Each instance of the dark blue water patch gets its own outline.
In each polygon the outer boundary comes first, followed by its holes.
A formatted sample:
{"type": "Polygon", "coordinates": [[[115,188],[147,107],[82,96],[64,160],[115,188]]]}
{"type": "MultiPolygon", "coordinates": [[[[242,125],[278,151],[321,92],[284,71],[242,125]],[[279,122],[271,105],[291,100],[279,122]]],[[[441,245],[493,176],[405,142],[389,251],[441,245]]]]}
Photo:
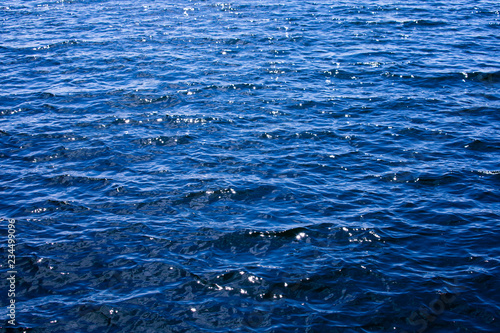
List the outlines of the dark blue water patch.
{"type": "MultiPolygon", "coordinates": [[[[428,296],[413,298],[409,305],[407,294],[392,294],[398,284],[394,279],[400,275],[397,262],[373,254],[361,260],[353,249],[357,248],[368,253],[385,249],[396,240],[389,230],[347,228],[325,224],[312,227],[303,227],[275,232],[262,232],[247,230],[227,234],[206,229],[183,240],[180,233],[147,236],[147,229],[140,225],[132,225],[127,228],[143,235],[136,240],[134,249],[118,249],[109,242],[121,242],[126,235],[119,231],[110,230],[94,240],[78,241],[81,236],[66,237],[68,242],[45,246],[46,259],[34,257],[26,262],[28,276],[52,275],[53,270],[62,266],[69,274],[55,274],[51,283],[43,283],[44,279],[29,284],[42,298],[52,295],[50,287],[59,286],[60,293],[71,295],[82,293],[81,283],[87,283],[90,290],[109,290],[118,304],[112,306],[93,301],[82,306],[65,303],[66,313],[82,325],[91,317],[101,314],[104,307],[108,309],[107,318],[115,321],[116,329],[127,322],[126,318],[139,310],[134,300],[153,305],[154,318],[143,324],[150,325],[159,321],[165,325],[173,320],[168,314],[172,312],[186,319],[190,318],[195,308],[200,316],[225,309],[218,303],[224,301],[235,307],[235,297],[241,298],[241,287],[249,303],[255,303],[253,312],[245,314],[249,304],[239,304],[246,323],[255,328],[268,324],[274,316],[282,316],[287,311],[293,325],[304,325],[303,315],[312,309],[323,314],[314,322],[315,326],[327,328],[348,318],[353,329],[358,325],[370,327],[379,326],[378,330],[388,329],[387,320],[405,316],[401,308],[413,309],[407,305],[416,306],[440,296],[432,290],[456,293],[460,287],[453,278],[433,277],[422,286],[416,283],[404,282],[410,290],[424,287],[432,292],[428,296]],[[206,295],[209,301],[202,301],[197,307],[179,311],[185,298],[196,300],[198,295],[206,295]],[[369,313],[374,305],[381,311],[368,323],[358,318],[359,313],[369,313]],[[309,250],[292,251],[302,238],[311,240],[309,250]],[[261,265],[266,258],[282,265],[289,262],[290,268],[283,269],[261,265]],[[157,289],[165,290],[161,297],[172,300],[159,305],[157,289]],[[292,258],[309,263],[300,267],[292,266],[292,258]],[[241,264],[222,273],[215,268],[233,266],[236,262],[241,264]],[[106,259],[110,253],[120,253],[120,258],[106,259]],[[170,253],[169,258],[159,259],[163,251],[170,253]],[[373,265],[382,268],[385,273],[369,268],[373,265]],[[248,262],[248,269],[240,269],[242,262],[248,262]],[[282,251],[289,254],[289,259],[281,258],[282,251]],[[185,264],[192,268],[195,272],[183,270],[185,264]],[[196,272],[204,267],[210,269],[205,273],[196,272]],[[135,296],[126,291],[136,289],[135,296]],[[79,277],[70,273],[79,270],[79,277]],[[149,290],[150,297],[143,292],[149,290]],[[304,302],[310,305],[303,307],[304,302]]],[[[456,302],[450,310],[452,318],[472,312],[467,318],[483,317],[491,321],[490,311],[480,313],[464,304],[464,300],[456,302]]],[[[415,265],[435,265],[431,256],[427,256],[419,249],[408,249],[409,253],[392,254],[393,258],[418,255],[415,265]]],[[[462,257],[449,253],[444,267],[455,267],[454,261],[461,261],[462,257]]],[[[495,280],[484,274],[479,280],[487,284],[495,280]]],[[[206,324],[215,329],[218,324],[209,320],[206,324]]],[[[407,275],[414,278],[420,273],[409,271],[407,275]]],[[[434,233],[430,230],[421,236],[428,237],[434,233]]],[[[481,258],[470,258],[481,264],[481,258]]],[[[454,328],[466,327],[463,322],[454,328]]],[[[291,324],[288,320],[280,330],[291,324]]],[[[86,232],[84,237],[96,237],[86,232]]],[[[50,307],[46,305],[45,310],[50,312],[50,307]]],[[[438,243],[435,248],[443,248],[438,243]]],[[[97,325],[106,325],[97,321],[97,325]]]]}

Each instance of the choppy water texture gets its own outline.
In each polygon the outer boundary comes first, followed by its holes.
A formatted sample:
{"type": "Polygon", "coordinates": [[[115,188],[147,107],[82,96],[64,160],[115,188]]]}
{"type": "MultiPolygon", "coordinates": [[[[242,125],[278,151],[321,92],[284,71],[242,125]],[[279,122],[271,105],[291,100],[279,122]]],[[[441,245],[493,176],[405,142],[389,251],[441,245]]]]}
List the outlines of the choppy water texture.
{"type": "MultiPolygon", "coordinates": [[[[408,332],[500,332],[499,208],[500,6],[497,1],[342,1],[338,2],[210,1],[6,1],[0,6],[0,98],[1,216],[16,220],[17,289],[17,325],[33,332],[408,332]]],[[[0,325],[7,328],[7,281],[2,278],[0,325]]],[[[2,222],[2,277],[7,274],[7,221],[2,222]]]]}

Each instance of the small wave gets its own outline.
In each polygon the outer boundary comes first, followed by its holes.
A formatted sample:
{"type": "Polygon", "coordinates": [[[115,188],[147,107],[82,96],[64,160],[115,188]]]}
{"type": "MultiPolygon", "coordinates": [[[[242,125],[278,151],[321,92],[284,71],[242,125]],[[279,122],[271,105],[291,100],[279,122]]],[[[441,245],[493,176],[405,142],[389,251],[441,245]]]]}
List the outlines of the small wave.
{"type": "Polygon", "coordinates": [[[75,176],[68,174],[63,174],[65,175],[54,176],[46,179],[47,185],[51,186],[54,185],[60,185],[68,187],[77,186],[81,186],[88,187],[85,185],[94,185],[93,188],[96,189],[100,189],[105,187],[111,184],[112,180],[105,178],[90,177],[80,176],[75,176]]]}
{"type": "Polygon", "coordinates": [[[76,45],[80,43],[80,41],[76,40],[66,40],[55,43],[53,43],[36,47],[31,48],[36,51],[52,49],[64,48],[70,46],[76,45]]]}
{"type": "Polygon", "coordinates": [[[499,82],[500,78],[500,71],[498,72],[465,72],[461,73],[464,77],[466,79],[474,81],[491,83],[495,83],[499,82]]]}
{"type": "Polygon", "coordinates": [[[441,174],[443,175],[427,173],[421,174],[418,177],[415,181],[422,185],[431,186],[436,186],[452,184],[459,183],[463,181],[463,177],[459,174],[449,172],[451,173],[441,174]]]}
{"type": "Polygon", "coordinates": [[[432,28],[439,27],[444,27],[449,25],[449,22],[445,21],[438,20],[422,19],[415,19],[417,20],[406,21],[402,22],[403,25],[407,27],[421,26],[422,27],[434,27],[432,28]]]}
{"type": "Polygon", "coordinates": [[[67,213],[72,213],[77,214],[84,213],[88,213],[91,209],[82,204],[78,204],[77,202],[73,201],[58,200],[52,199],[48,199],[23,208],[23,210],[28,212],[32,214],[39,215],[46,217],[54,214],[67,213]]]}
{"type": "Polygon", "coordinates": [[[483,152],[497,152],[500,148],[500,141],[496,141],[493,139],[487,139],[479,140],[481,139],[476,139],[464,146],[464,148],[468,149],[469,150],[483,152]]]}
{"type": "Polygon", "coordinates": [[[183,145],[191,143],[195,138],[189,135],[180,135],[176,136],[160,136],[151,138],[135,140],[133,142],[143,147],[146,146],[172,146],[183,145]]]}
{"type": "Polygon", "coordinates": [[[478,172],[476,173],[487,175],[500,175],[500,170],[491,170],[493,171],[485,170],[479,170],[475,172],[478,172]]]}
{"type": "Polygon", "coordinates": [[[500,77],[500,72],[486,73],[488,72],[473,72],[449,73],[409,74],[401,74],[389,72],[386,72],[381,75],[388,77],[399,79],[402,79],[404,83],[410,84],[414,84],[420,87],[435,87],[436,84],[461,84],[468,81],[474,82],[497,83],[500,77]]]}

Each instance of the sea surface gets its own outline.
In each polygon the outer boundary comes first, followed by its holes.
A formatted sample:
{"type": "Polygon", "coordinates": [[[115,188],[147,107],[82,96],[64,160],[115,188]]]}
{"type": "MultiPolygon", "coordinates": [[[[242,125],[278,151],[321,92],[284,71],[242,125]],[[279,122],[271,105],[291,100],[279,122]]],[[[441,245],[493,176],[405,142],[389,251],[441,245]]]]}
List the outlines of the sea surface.
{"type": "Polygon", "coordinates": [[[0,332],[464,332],[500,332],[500,2],[491,0],[409,1],[270,1],[178,1],[127,0],[21,1],[3,0],[0,6],[0,230],[0,332]],[[8,296],[10,272],[15,269],[15,297],[8,296]],[[8,323],[11,299],[15,300],[15,325],[8,323]],[[15,255],[15,265],[8,265],[9,255],[15,255]],[[7,243],[13,232],[16,244],[7,243]]]}

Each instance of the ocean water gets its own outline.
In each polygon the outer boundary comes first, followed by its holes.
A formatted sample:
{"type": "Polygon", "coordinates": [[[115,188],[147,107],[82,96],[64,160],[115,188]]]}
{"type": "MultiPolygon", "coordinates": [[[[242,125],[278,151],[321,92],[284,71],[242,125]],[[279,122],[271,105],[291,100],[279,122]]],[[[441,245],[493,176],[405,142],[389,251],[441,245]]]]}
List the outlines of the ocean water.
{"type": "Polygon", "coordinates": [[[500,332],[500,112],[500,4],[496,1],[292,1],[159,1],[146,0],[4,1],[0,5],[0,197],[1,237],[0,332],[500,332]],[[15,297],[8,296],[10,272],[15,269],[15,297]],[[15,322],[12,326],[8,304],[15,299],[15,322]],[[9,247],[8,235],[15,232],[15,247],[9,247]],[[15,265],[7,264],[14,252],[15,265]]]}

